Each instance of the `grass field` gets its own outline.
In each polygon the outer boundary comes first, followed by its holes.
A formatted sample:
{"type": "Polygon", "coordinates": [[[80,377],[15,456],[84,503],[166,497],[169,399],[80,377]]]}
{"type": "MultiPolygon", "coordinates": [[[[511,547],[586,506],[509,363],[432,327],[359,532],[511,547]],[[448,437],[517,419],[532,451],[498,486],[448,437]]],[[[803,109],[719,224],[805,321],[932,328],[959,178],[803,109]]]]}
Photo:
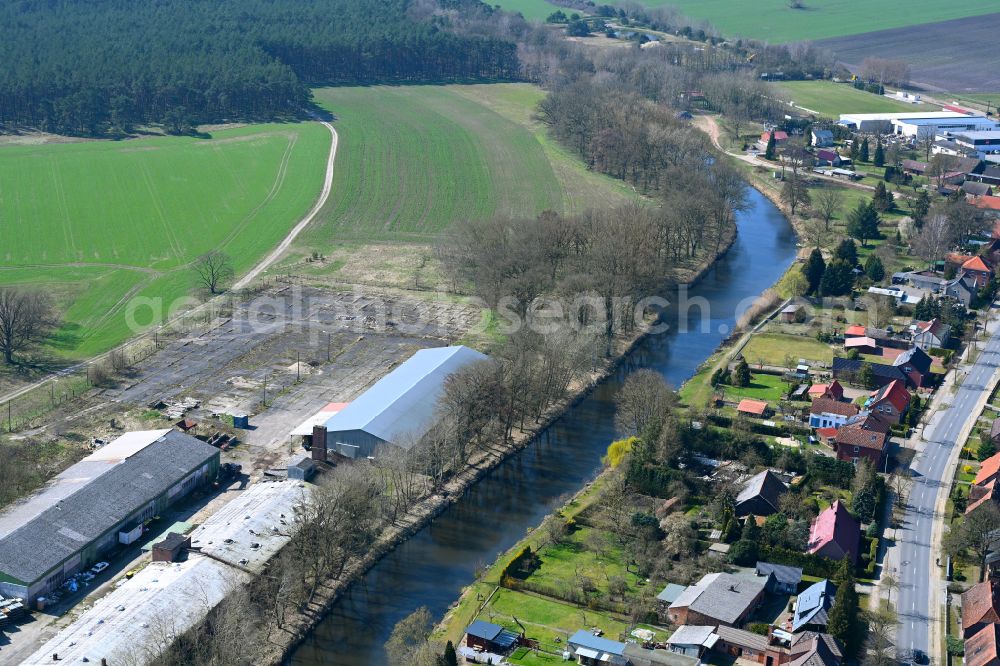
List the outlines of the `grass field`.
{"type": "Polygon", "coordinates": [[[811,110],[822,116],[835,119],[845,113],[867,113],[937,111],[939,107],[926,104],[914,105],[856,89],[849,84],[829,81],[790,81],[773,85],[777,88],[776,97],[784,102],[793,102],[796,106],[811,110]]]}
{"type": "Polygon", "coordinates": [[[317,100],[335,115],[340,138],[332,195],[318,222],[305,232],[275,271],[291,270],[309,282],[445,290],[451,287],[431,246],[440,233],[459,220],[497,215],[533,217],[547,209],[570,213],[616,205],[638,196],[622,182],[587,170],[582,162],[549,137],[544,127],[532,116],[544,94],[540,88],[525,84],[472,85],[344,88],[316,90],[317,100]],[[305,261],[316,251],[327,258],[320,262],[305,261]]]}
{"type": "Polygon", "coordinates": [[[914,0],[902,6],[895,0],[876,0],[860,3],[849,0],[805,0],[805,9],[791,9],[787,0],[760,0],[753,2],[730,0],[640,0],[641,4],[652,7],[673,6],[689,17],[707,20],[727,36],[745,36],[777,43],[819,39],[985,14],[996,10],[985,4],[938,3],[931,0],[914,0]]]}
{"type": "Polygon", "coordinates": [[[160,137],[114,142],[103,141],[33,145],[10,145],[0,148],[0,230],[6,231],[0,257],[0,284],[30,283],[52,293],[65,313],[64,323],[53,340],[55,351],[68,357],[86,356],[106,349],[130,336],[125,318],[126,302],[134,296],[162,299],[165,308],[178,298],[188,295],[195,284],[190,264],[196,257],[216,247],[231,255],[236,272],[244,271],[281,239],[319,194],[330,133],[317,123],[264,125],[217,131],[211,139],[160,137]]]}
{"type": "MultiPolygon", "coordinates": [[[[725,393],[731,399],[738,399],[747,398],[765,401],[773,404],[779,402],[788,391],[789,387],[781,376],[758,373],[753,375],[750,384],[745,387],[725,386],[725,393]]],[[[749,363],[755,363],[754,359],[747,358],[749,363]]]]}
{"type": "Polygon", "coordinates": [[[775,333],[762,333],[753,336],[743,351],[744,356],[751,367],[761,361],[768,365],[785,366],[788,358],[794,363],[801,359],[820,361],[827,363],[832,362],[833,352],[831,347],[813,338],[775,333]]]}

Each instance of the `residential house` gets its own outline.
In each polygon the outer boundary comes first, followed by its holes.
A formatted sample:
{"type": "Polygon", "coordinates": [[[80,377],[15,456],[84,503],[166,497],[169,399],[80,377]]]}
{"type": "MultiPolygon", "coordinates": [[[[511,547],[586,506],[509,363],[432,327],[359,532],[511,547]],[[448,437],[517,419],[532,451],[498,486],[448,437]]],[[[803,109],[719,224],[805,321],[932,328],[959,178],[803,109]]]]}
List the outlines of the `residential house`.
{"type": "Polygon", "coordinates": [[[813,632],[804,632],[800,634],[790,634],[783,630],[771,627],[767,636],[743,630],[725,627],[718,627],[719,640],[715,649],[745,661],[750,661],[769,666],[839,666],[843,658],[842,651],[837,641],[829,634],[813,632]]]}
{"type": "Polygon", "coordinates": [[[943,323],[939,318],[935,318],[929,321],[917,321],[910,325],[909,330],[910,340],[913,345],[927,351],[933,348],[943,348],[949,343],[951,329],[950,325],[943,323]]]}
{"type": "Polygon", "coordinates": [[[963,274],[948,282],[943,287],[942,294],[948,297],[956,299],[968,308],[976,298],[978,290],[974,276],[963,274]]]}
{"type": "Polygon", "coordinates": [[[596,636],[585,630],[579,630],[567,640],[567,646],[576,663],[588,666],[605,666],[609,665],[624,666],[628,665],[628,660],[624,655],[626,644],[596,636]]]}
{"type": "Polygon", "coordinates": [[[860,548],[861,533],[859,521],[852,516],[841,501],[837,500],[814,520],[811,526],[808,544],[808,553],[836,560],[848,558],[852,561],[857,561],[860,548]]]}
{"type": "Polygon", "coordinates": [[[991,266],[980,256],[975,256],[963,263],[960,269],[960,274],[967,277],[971,277],[977,289],[980,289],[988,285],[994,276],[994,272],[991,266]]]}
{"type": "Polygon", "coordinates": [[[834,139],[833,132],[828,129],[811,129],[811,142],[814,147],[819,148],[827,148],[834,145],[834,139]]]}
{"type": "Polygon", "coordinates": [[[700,659],[706,651],[712,648],[719,639],[714,626],[696,625],[681,625],[667,640],[668,649],[674,653],[686,655],[700,659]]]}
{"type": "Polygon", "coordinates": [[[838,428],[860,412],[858,407],[851,403],[824,397],[814,399],[809,411],[809,423],[811,428],[838,428]]]}
{"type": "Polygon", "coordinates": [[[778,476],[768,469],[750,478],[743,486],[736,498],[735,507],[736,515],[741,518],[748,515],[767,516],[779,511],[779,497],[787,491],[787,486],[778,476]]]}
{"type": "Polygon", "coordinates": [[[808,394],[811,399],[822,397],[831,398],[838,401],[843,399],[844,393],[842,385],[837,380],[833,380],[830,384],[813,384],[808,390],[808,394]]]}
{"type": "Polygon", "coordinates": [[[780,315],[779,315],[782,322],[789,323],[794,323],[801,322],[804,316],[804,307],[800,304],[790,304],[781,310],[780,315]]]}
{"type": "MultiPolygon", "coordinates": [[[[974,480],[974,485],[984,485],[996,479],[1000,473],[1000,453],[996,453],[982,462],[974,480]]],[[[994,432],[1000,431],[1000,418],[993,421],[990,434],[991,440],[994,439],[994,432]]]]}
{"type": "Polygon", "coordinates": [[[914,175],[924,175],[930,163],[907,159],[902,161],[902,170],[906,173],[914,175]]]}
{"type": "Polygon", "coordinates": [[[767,402],[746,398],[740,401],[737,406],[737,412],[754,417],[765,417],[770,412],[769,407],[767,402]]]}
{"type": "Polygon", "coordinates": [[[842,163],[842,159],[835,149],[820,149],[816,151],[815,158],[817,166],[830,166],[839,167],[842,163]]]}
{"type": "Polygon", "coordinates": [[[963,638],[968,639],[985,626],[1000,622],[1000,586],[996,580],[991,578],[977,584],[961,595],[961,619],[963,638]]]}
{"type": "Polygon", "coordinates": [[[998,647],[1000,643],[1000,625],[994,624],[988,624],[965,640],[964,661],[964,666],[1000,666],[1000,651],[998,647]]]}
{"type": "Polygon", "coordinates": [[[991,165],[984,167],[982,173],[973,173],[969,174],[968,179],[993,185],[1000,185],[1000,166],[991,165]]]}
{"type": "Polygon", "coordinates": [[[773,133],[776,145],[780,145],[786,142],[789,138],[787,132],[780,130],[774,130],[772,131],[766,131],[761,133],[759,141],[763,149],[765,148],[770,139],[771,134],[773,133]]]}
{"type": "Polygon", "coordinates": [[[516,647],[521,638],[516,634],[503,628],[502,626],[480,620],[476,620],[467,627],[464,642],[466,646],[472,649],[478,648],[488,652],[499,654],[505,654],[516,647]]]}
{"type": "Polygon", "coordinates": [[[767,562],[757,561],[755,569],[757,576],[762,576],[766,578],[766,588],[768,592],[775,594],[794,594],[802,578],[802,572],[801,568],[767,562]]]}
{"type": "Polygon", "coordinates": [[[826,627],[828,622],[828,615],[833,605],[836,590],[836,586],[828,580],[824,579],[815,583],[807,588],[796,598],[794,610],[791,620],[791,628],[794,633],[807,630],[823,631],[826,627]]]}
{"type": "Polygon", "coordinates": [[[656,595],[658,612],[665,617],[668,608],[680,595],[685,590],[685,586],[672,583],[668,583],[661,592],[656,595]]]}
{"type": "Polygon", "coordinates": [[[989,481],[981,485],[971,485],[969,491],[968,502],[964,513],[967,517],[981,507],[991,502],[995,504],[1000,504],[1000,488],[995,477],[989,481]]]}
{"type": "Polygon", "coordinates": [[[914,388],[926,387],[933,383],[931,369],[933,362],[932,358],[923,350],[918,347],[913,347],[894,358],[892,365],[903,373],[906,379],[904,383],[914,388]]]}
{"type": "Polygon", "coordinates": [[[868,362],[861,359],[851,359],[835,357],[832,364],[832,373],[835,379],[853,383],[862,367],[866,363],[871,366],[874,381],[876,386],[883,386],[894,380],[900,380],[907,381],[907,377],[900,368],[889,365],[868,362]]]}
{"type": "Polygon", "coordinates": [[[676,624],[737,626],[745,622],[764,596],[765,585],[761,583],[727,573],[712,573],[704,576],[695,584],[688,587],[675,602],[669,606],[668,615],[671,623],[676,624]]]}
{"type": "MultiPolygon", "coordinates": [[[[993,195],[995,196],[983,196],[974,198],[971,203],[979,209],[987,211],[987,214],[994,215],[1000,211],[1000,196],[993,195]]],[[[994,228],[993,238],[997,238],[996,226],[994,228]]]]}
{"type": "Polygon", "coordinates": [[[794,635],[791,642],[789,666],[840,666],[843,660],[843,654],[840,646],[835,638],[831,634],[812,632],[806,632],[794,635]]]}
{"type": "Polygon", "coordinates": [[[993,188],[989,183],[978,182],[970,180],[966,180],[960,187],[960,191],[968,197],[991,196],[993,195],[993,188]]]}
{"type": "Polygon", "coordinates": [[[881,469],[889,438],[889,424],[872,413],[863,412],[851,419],[837,430],[833,444],[838,460],[848,461],[856,464],[862,458],[868,458],[877,469],[881,469]]]}
{"type": "Polygon", "coordinates": [[[876,414],[882,419],[892,423],[900,423],[909,406],[910,394],[898,379],[873,392],[865,404],[865,409],[876,414]]]}
{"type": "Polygon", "coordinates": [[[844,349],[848,351],[854,350],[861,354],[877,354],[879,351],[877,343],[873,338],[865,336],[853,337],[845,339],[844,345],[844,349]]]}
{"type": "Polygon", "coordinates": [[[768,637],[763,635],[731,627],[719,626],[716,630],[719,639],[715,645],[716,650],[742,659],[764,663],[766,659],[769,643],[768,637]]]}
{"type": "Polygon", "coordinates": [[[866,335],[867,330],[865,326],[858,324],[849,326],[844,333],[844,338],[862,337],[866,335]]]}

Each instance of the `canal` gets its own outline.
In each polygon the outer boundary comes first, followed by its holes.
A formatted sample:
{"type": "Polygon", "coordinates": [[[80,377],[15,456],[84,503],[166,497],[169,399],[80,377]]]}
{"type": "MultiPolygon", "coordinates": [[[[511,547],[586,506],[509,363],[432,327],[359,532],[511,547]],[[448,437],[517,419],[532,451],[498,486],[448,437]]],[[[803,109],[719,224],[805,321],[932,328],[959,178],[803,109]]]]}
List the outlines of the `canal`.
{"type": "Polygon", "coordinates": [[[675,388],[687,380],[724,340],[738,317],[754,298],[777,281],[796,256],[796,241],[789,222],[767,198],[750,188],[748,197],[751,207],[738,215],[738,238],[730,250],[687,294],[687,306],[675,306],[684,297],[674,294],[667,318],[669,331],[648,337],[623,364],[622,369],[559,419],[537,441],[505,461],[420,532],[379,562],[341,599],[294,654],[290,662],[298,666],[382,665],[387,663],[382,647],[397,622],[423,605],[438,619],[474,579],[477,568],[492,562],[563,501],[599,473],[606,448],[614,438],[614,395],[629,371],[646,366],[661,372],[675,388]]]}

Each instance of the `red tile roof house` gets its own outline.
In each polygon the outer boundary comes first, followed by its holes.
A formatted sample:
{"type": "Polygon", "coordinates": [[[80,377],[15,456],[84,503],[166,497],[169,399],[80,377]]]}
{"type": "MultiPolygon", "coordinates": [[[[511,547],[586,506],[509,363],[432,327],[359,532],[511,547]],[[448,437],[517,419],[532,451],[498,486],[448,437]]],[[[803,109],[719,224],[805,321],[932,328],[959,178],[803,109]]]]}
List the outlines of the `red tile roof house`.
{"type": "Polygon", "coordinates": [[[737,411],[740,413],[758,417],[765,417],[769,411],[767,402],[750,399],[742,399],[737,406],[737,411]]]}
{"type": "Polygon", "coordinates": [[[833,380],[830,384],[815,384],[810,387],[808,391],[808,395],[812,399],[820,397],[825,397],[837,400],[842,400],[844,396],[844,391],[842,386],[837,380],[833,380]]]}
{"type": "Polygon", "coordinates": [[[965,641],[964,666],[1000,666],[1000,627],[996,624],[988,624],[965,641]]]}
{"type": "Polygon", "coordinates": [[[809,423],[811,428],[838,428],[843,425],[852,417],[856,416],[859,411],[858,407],[851,403],[838,401],[832,398],[821,397],[813,400],[809,413],[809,423]]]}
{"type": "Polygon", "coordinates": [[[882,419],[892,423],[899,424],[909,405],[910,394],[899,380],[895,380],[873,392],[865,405],[865,409],[876,414],[882,419]]]}
{"type": "MultiPolygon", "coordinates": [[[[780,145],[782,143],[788,140],[788,136],[787,132],[779,130],[773,131],[775,139],[775,143],[780,145]]],[[[765,131],[761,133],[760,138],[761,143],[766,146],[772,132],[765,131]]]]}
{"type": "Polygon", "coordinates": [[[861,337],[865,336],[867,330],[865,326],[856,324],[849,327],[845,330],[844,335],[845,338],[856,337],[861,337]]]}
{"type": "Polygon", "coordinates": [[[974,480],[974,485],[985,485],[997,478],[1000,473],[1000,453],[997,453],[983,461],[977,474],[974,480]]]}
{"type": "Polygon", "coordinates": [[[990,579],[975,585],[963,594],[961,598],[961,617],[963,638],[968,639],[985,626],[1000,622],[1000,587],[995,580],[990,579]]]}
{"type": "Polygon", "coordinates": [[[849,559],[856,563],[859,551],[861,535],[860,524],[848,511],[841,501],[837,500],[814,520],[811,526],[808,547],[809,553],[835,560],[849,559]]]}
{"type": "Polygon", "coordinates": [[[888,441],[889,424],[871,413],[863,413],[855,417],[839,428],[834,439],[834,446],[838,460],[848,461],[856,464],[862,458],[868,458],[877,469],[881,469],[888,441]]]}
{"type": "Polygon", "coordinates": [[[969,259],[961,265],[960,274],[972,277],[977,288],[982,288],[988,285],[992,279],[994,274],[993,270],[982,258],[977,256],[969,259]]]}

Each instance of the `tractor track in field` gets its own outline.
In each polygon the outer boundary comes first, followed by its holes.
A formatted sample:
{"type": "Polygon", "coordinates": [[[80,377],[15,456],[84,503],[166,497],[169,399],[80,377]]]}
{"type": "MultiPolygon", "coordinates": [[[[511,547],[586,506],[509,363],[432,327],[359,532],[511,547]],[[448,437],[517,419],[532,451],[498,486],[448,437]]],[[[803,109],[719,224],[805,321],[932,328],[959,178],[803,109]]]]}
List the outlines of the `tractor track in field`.
{"type": "Polygon", "coordinates": [[[278,246],[233,285],[234,290],[245,288],[261,273],[279,259],[297,237],[316,217],[328,201],[332,188],[334,166],[338,144],[338,134],[332,124],[326,121],[319,121],[331,133],[331,146],[327,161],[324,182],[318,200],[303,218],[295,225],[278,246]]]}

